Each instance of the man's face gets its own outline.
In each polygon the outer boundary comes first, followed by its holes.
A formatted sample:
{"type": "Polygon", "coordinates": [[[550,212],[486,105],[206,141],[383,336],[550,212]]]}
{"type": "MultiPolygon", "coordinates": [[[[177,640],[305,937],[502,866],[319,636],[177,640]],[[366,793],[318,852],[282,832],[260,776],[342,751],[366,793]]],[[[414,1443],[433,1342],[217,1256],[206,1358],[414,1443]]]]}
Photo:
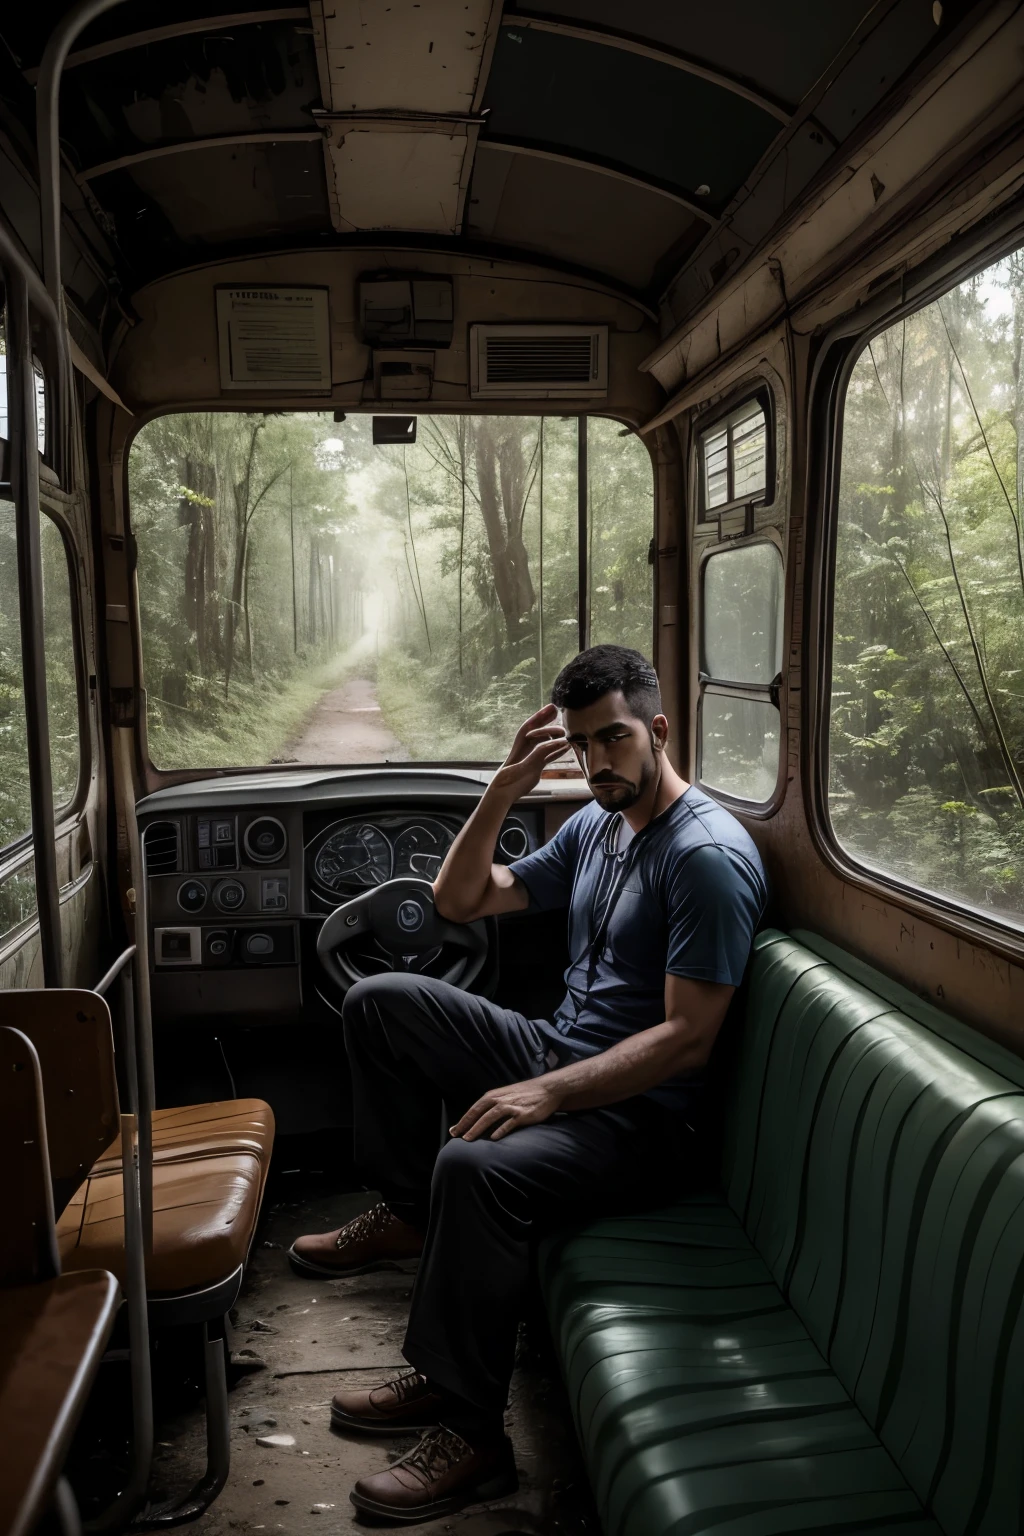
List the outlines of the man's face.
{"type": "Polygon", "coordinates": [[[651,729],[633,714],[621,692],[614,690],[585,708],[563,711],[563,720],[568,738],[586,775],[595,798],[604,811],[624,811],[637,803],[659,772],[655,741],[661,746],[668,725],[663,716],[656,716],[651,729]]]}

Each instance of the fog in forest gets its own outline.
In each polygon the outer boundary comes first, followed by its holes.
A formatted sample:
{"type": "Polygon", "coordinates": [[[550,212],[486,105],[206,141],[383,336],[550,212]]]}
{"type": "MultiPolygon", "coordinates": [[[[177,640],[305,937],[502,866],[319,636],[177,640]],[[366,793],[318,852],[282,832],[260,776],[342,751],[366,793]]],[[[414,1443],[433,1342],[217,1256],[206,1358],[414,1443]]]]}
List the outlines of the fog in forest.
{"type": "MultiPolygon", "coordinates": [[[[578,650],[578,418],[421,416],[415,446],[374,446],[371,417],[356,414],[337,424],[332,414],[188,413],[159,418],[139,432],[130,457],[131,518],[136,537],[150,756],[160,767],[501,759],[521,718],[546,700],[556,671],[578,650]]],[[[591,637],[651,649],[653,477],[647,448],[618,422],[594,418],[586,425],[589,474],[588,572],[591,637]]]]}

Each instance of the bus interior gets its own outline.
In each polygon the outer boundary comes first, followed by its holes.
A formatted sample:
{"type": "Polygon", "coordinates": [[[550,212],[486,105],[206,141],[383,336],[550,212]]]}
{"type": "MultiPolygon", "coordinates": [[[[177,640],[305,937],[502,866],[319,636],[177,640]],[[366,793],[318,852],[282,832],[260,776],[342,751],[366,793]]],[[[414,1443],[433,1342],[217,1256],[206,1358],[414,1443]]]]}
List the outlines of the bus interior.
{"type": "MultiPolygon", "coordinates": [[[[770,903],[714,1062],[722,1113],[705,1168],[680,1170],[677,1203],[544,1235],[508,1411],[520,1492],[423,1528],[479,1536],[783,1536],[800,1531],[1009,1536],[1024,1529],[1024,18],[1019,0],[633,0],[302,0],[229,10],[208,0],[43,0],[0,16],[0,1127],[16,1195],[0,1264],[0,1528],[5,1536],[160,1528],[305,1534],[358,1528],[346,1490],[391,1450],[330,1433],[332,1391],[398,1366],[414,1265],[331,1281],[296,1277],[285,1255],[298,1233],[335,1226],[373,1203],[353,1165],[341,1001],[355,980],[396,969],[442,977],[534,1016],[548,1016],[567,960],[563,922],[527,911],[418,941],[349,914],[351,903],[394,880],[430,881],[525,718],[578,650],[611,642],[654,658],[677,767],[747,827],[768,872],[770,903]]],[[[502,824],[497,857],[509,863],[546,843],[590,793],[569,752],[502,824]]]]}

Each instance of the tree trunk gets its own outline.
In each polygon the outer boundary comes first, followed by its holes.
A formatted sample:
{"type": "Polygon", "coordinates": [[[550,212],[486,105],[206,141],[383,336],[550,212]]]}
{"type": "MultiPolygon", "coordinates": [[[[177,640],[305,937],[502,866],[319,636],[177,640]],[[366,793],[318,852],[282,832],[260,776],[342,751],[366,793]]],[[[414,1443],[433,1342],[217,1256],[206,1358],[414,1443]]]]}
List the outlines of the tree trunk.
{"type": "Polygon", "coordinates": [[[253,467],[258,436],[265,423],[261,420],[253,424],[242,478],[233,485],[235,520],[235,546],[229,610],[227,616],[225,640],[225,694],[228,693],[233,669],[235,637],[237,632],[239,615],[244,601],[246,568],[248,549],[249,508],[253,467]]]}
{"type": "Polygon", "coordinates": [[[310,646],[315,647],[317,640],[317,553],[315,536],[311,536],[310,544],[307,595],[307,635],[310,646]]]}
{"type": "Polygon", "coordinates": [[[526,502],[529,492],[529,478],[523,462],[521,428],[517,421],[500,441],[490,420],[476,422],[475,441],[475,460],[481,507],[494,581],[494,590],[504,619],[507,642],[516,644],[522,637],[522,622],[532,610],[535,597],[522,530],[526,502]]]}

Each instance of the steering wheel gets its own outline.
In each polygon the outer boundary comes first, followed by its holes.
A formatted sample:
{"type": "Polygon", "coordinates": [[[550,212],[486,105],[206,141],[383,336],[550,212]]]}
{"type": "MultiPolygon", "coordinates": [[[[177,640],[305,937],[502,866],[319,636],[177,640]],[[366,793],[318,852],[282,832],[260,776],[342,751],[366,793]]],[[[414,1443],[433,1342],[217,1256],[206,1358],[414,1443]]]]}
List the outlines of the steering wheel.
{"type": "Polygon", "coordinates": [[[440,978],[466,990],[479,975],[488,955],[488,936],[483,920],[464,925],[444,919],[436,912],[432,886],[428,881],[413,877],[399,877],[386,882],[340,905],[324,920],[317,942],[317,956],[323,968],[342,993],[365,976],[345,953],[347,946],[358,937],[370,935],[390,956],[394,971],[420,971],[425,956],[447,944],[461,952],[440,978]]]}

